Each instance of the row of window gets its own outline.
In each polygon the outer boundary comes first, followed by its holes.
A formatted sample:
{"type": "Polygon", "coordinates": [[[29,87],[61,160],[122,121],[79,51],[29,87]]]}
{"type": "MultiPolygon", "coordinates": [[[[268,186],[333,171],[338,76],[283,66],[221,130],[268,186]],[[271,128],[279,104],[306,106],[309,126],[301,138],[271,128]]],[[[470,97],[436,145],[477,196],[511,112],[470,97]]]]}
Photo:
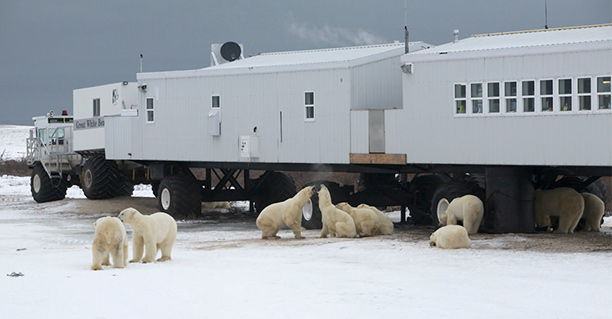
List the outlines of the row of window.
{"type": "MultiPolygon", "coordinates": [[[[314,92],[305,92],[305,119],[308,121],[314,121],[315,117],[314,92]]],[[[154,114],[154,98],[146,98],[146,110],[147,122],[152,123],[154,122],[155,115],[154,114]]],[[[220,108],[220,95],[213,95],[211,99],[211,108],[220,108]]],[[[94,99],[94,116],[99,116],[99,99],[94,99]],[[97,108],[98,115],[96,115],[96,104],[97,108]]]]}
{"type": "Polygon", "coordinates": [[[611,110],[612,95],[611,76],[600,76],[598,77],[563,78],[555,80],[550,79],[495,82],[481,82],[465,84],[461,83],[454,84],[454,107],[456,115],[472,114],[529,113],[537,113],[604,110],[611,110]]]}

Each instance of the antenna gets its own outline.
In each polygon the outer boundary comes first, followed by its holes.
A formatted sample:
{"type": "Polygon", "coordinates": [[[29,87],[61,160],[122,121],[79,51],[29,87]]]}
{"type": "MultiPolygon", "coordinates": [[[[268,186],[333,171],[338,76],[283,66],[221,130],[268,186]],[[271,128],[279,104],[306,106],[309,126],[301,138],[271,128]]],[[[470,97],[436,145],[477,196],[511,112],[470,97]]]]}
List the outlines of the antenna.
{"type": "Polygon", "coordinates": [[[547,0],[544,0],[545,10],[545,24],[544,28],[547,29],[548,29],[548,19],[547,4],[547,0]]]}
{"type": "Polygon", "coordinates": [[[407,26],[407,22],[408,18],[407,19],[408,11],[408,0],[405,0],[404,3],[404,40],[405,50],[405,54],[409,53],[409,34],[407,26]]]}
{"type": "Polygon", "coordinates": [[[143,71],[143,55],[144,54],[140,53],[139,58],[139,72],[142,73],[143,71]]]}

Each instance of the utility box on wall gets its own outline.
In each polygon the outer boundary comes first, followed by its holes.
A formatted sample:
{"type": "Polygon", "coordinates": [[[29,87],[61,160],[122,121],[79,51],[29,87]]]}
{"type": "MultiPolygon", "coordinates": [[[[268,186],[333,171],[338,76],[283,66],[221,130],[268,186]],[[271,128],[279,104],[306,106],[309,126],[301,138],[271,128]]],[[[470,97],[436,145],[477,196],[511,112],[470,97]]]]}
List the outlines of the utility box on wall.
{"type": "Polygon", "coordinates": [[[239,136],[239,148],[240,158],[244,160],[255,159],[259,157],[259,137],[252,135],[248,135],[244,136],[239,136]]]}

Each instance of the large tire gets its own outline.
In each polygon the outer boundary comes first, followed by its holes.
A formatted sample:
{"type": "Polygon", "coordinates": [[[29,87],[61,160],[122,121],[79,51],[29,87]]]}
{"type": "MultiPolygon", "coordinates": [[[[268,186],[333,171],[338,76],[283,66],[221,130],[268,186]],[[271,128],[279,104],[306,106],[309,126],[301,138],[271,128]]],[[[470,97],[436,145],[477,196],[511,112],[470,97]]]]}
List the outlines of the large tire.
{"type": "Polygon", "coordinates": [[[451,181],[451,182],[441,185],[432,197],[430,209],[433,221],[436,225],[438,222],[437,211],[437,207],[440,200],[444,198],[450,202],[455,198],[470,194],[478,197],[485,203],[484,199],[485,195],[484,189],[481,188],[476,182],[472,181],[451,181]]]}
{"type": "Polygon", "coordinates": [[[123,196],[131,196],[133,192],[133,186],[125,175],[119,169],[115,162],[106,160],[103,156],[94,156],[86,160],[81,171],[81,187],[85,195],[89,199],[105,199],[123,196]]]}
{"type": "Polygon", "coordinates": [[[175,217],[188,218],[194,218],[200,215],[201,211],[201,194],[199,185],[195,179],[185,176],[172,176],[163,179],[159,184],[157,197],[160,210],[169,214],[175,217]]]}
{"type": "Polygon", "coordinates": [[[431,207],[432,198],[433,198],[437,190],[449,180],[440,175],[432,174],[427,175],[418,175],[409,183],[409,189],[414,198],[414,204],[410,208],[410,214],[412,222],[417,225],[437,225],[437,218],[433,219],[434,214],[432,214],[431,207]]]}
{"type": "Polygon", "coordinates": [[[156,196],[156,199],[159,195],[159,187],[160,183],[159,181],[155,181],[150,184],[151,186],[152,192],[155,198],[156,196]]]}
{"type": "MultiPolygon", "coordinates": [[[[322,217],[321,212],[319,207],[318,196],[316,193],[311,199],[312,207],[312,212],[310,216],[306,216],[302,215],[302,226],[307,229],[322,229],[322,217]]],[[[326,186],[330,193],[333,204],[348,201],[348,194],[345,194],[341,187],[338,183],[327,181],[314,181],[308,183],[307,186],[318,185],[322,184],[326,186]]]]}
{"type": "Polygon", "coordinates": [[[278,172],[270,172],[261,177],[261,182],[255,195],[254,202],[256,210],[259,213],[270,204],[283,201],[294,196],[297,192],[295,183],[292,178],[285,174],[278,172]]]}
{"type": "Polygon", "coordinates": [[[30,181],[32,198],[37,202],[41,203],[65,199],[66,191],[67,191],[67,182],[62,179],[51,179],[44,168],[41,163],[37,162],[33,167],[30,181]]]}

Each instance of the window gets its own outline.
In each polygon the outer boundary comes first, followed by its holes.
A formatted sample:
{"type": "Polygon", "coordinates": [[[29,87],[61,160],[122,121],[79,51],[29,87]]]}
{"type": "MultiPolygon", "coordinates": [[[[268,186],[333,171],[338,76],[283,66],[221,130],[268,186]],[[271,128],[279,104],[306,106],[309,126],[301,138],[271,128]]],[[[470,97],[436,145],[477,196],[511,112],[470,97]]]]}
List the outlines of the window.
{"type": "Polygon", "coordinates": [[[597,77],[597,85],[598,107],[601,110],[611,110],[611,93],[612,95],[611,86],[611,76],[605,76],[603,77],[597,77]]]}
{"type": "Polygon", "coordinates": [[[500,94],[500,85],[497,81],[492,83],[488,83],[487,88],[487,90],[489,113],[499,113],[500,109],[500,98],[499,100],[500,94]]]}
{"type": "Polygon", "coordinates": [[[154,122],[154,99],[152,98],[146,98],[146,108],[147,122],[150,123],[154,122]]]}
{"type": "Polygon", "coordinates": [[[560,111],[564,112],[572,110],[572,79],[558,79],[558,87],[560,111]]]}
{"type": "Polygon", "coordinates": [[[100,99],[98,98],[94,99],[93,100],[93,117],[99,117],[100,115],[100,99]]]}
{"type": "Polygon", "coordinates": [[[541,108],[542,112],[552,112],[553,110],[553,80],[540,80],[540,86],[541,104],[541,108]]]}
{"type": "Polygon", "coordinates": [[[462,84],[455,84],[454,87],[455,112],[457,114],[465,114],[466,112],[466,85],[462,84]]]}
{"type": "Polygon", "coordinates": [[[221,96],[215,95],[212,96],[211,107],[214,108],[220,108],[220,97],[221,96]]]}
{"type": "Polygon", "coordinates": [[[483,94],[482,83],[472,83],[470,86],[470,93],[472,108],[472,113],[483,113],[483,99],[482,101],[483,94]]]}
{"type": "Polygon", "coordinates": [[[517,110],[517,82],[505,82],[504,85],[505,107],[506,105],[505,111],[508,113],[515,113],[517,110]]]}
{"type": "Polygon", "coordinates": [[[305,119],[308,120],[314,120],[315,118],[315,113],[314,96],[314,92],[305,92],[305,119]]]}
{"type": "Polygon", "coordinates": [[[586,110],[591,110],[591,78],[580,78],[577,80],[578,86],[578,102],[579,110],[583,111],[586,110]]]}
{"type": "Polygon", "coordinates": [[[535,81],[522,81],[523,112],[535,112],[535,81]]]}

